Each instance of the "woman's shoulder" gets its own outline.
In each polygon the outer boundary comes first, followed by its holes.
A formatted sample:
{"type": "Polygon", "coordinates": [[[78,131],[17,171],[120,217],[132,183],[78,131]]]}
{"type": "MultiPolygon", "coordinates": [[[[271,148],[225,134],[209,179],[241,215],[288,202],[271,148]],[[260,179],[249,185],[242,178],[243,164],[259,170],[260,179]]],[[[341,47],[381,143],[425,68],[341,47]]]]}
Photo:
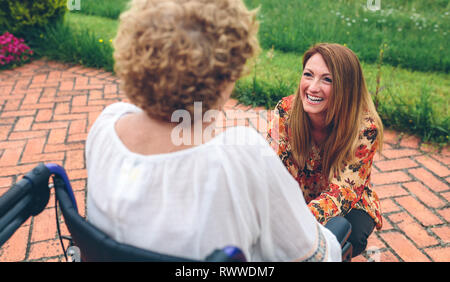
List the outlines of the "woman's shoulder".
{"type": "Polygon", "coordinates": [[[290,111],[293,106],[295,99],[296,94],[284,97],[279,101],[278,102],[275,108],[276,113],[283,121],[287,121],[289,114],[290,111]]]}
{"type": "Polygon", "coordinates": [[[132,104],[122,102],[118,102],[106,106],[96,119],[92,127],[89,131],[87,139],[87,146],[90,146],[93,140],[101,138],[109,141],[112,130],[114,129],[113,124],[123,115],[127,113],[138,112],[140,111],[140,108],[132,104]]]}
{"type": "Polygon", "coordinates": [[[96,119],[91,131],[95,131],[103,128],[106,124],[113,123],[121,116],[127,113],[132,113],[141,111],[142,110],[135,105],[123,102],[116,102],[105,107],[103,111],[99,115],[96,119]]]}
{"type": "Polygon", "coordinates": [[[292,107],[295,100],[295,94],[292,95],[284,97],[278,102],[276,107],[278,110],[282,110],[286,112],[288,112],[292,107]]]}
{"type": "Polygon", "coordinates": [[[378,134],[378,126],[375,119],[375,115],[368,110],[364,110],[361,121],[361,127],[359,139],[367,139],[373,143],[376,138],[378,134]]]}
{"type": "Polygon", "coordinates": [[[112,116],[121,115],[128,112],[137,112],[141,111],[141,109],[134,105],[129,103],[121,102],[116,102],[105,107],[100,116],[112,116]]]}

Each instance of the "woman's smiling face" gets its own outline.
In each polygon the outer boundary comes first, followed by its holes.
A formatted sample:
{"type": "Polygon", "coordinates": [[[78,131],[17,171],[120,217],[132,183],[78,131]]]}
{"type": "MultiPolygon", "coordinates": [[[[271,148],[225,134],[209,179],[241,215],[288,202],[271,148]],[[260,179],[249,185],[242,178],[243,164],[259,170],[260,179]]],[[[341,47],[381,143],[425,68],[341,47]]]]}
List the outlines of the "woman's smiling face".
{"type": "Polygon", "coordinates": [[[318,52],[307,61],[304,69],[300,83],[301,97],[304,111],[312,118],[314,117],[325,117],[329,101],[332,91],[332,76],[322,56],[318,52]]]}

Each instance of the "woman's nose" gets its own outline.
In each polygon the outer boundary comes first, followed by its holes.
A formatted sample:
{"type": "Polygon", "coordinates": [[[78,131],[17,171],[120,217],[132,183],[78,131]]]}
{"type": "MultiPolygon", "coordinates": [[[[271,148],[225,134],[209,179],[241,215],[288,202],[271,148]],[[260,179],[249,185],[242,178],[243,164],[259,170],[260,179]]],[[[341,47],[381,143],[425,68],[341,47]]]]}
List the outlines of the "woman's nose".
{"type": "Polygon", "coordinates": [[[312,92],[316,92],[320,91],[320,84],[319,86],[320,81],[316,79],[314,79],[309,86],[309,90],[312,92]]]}

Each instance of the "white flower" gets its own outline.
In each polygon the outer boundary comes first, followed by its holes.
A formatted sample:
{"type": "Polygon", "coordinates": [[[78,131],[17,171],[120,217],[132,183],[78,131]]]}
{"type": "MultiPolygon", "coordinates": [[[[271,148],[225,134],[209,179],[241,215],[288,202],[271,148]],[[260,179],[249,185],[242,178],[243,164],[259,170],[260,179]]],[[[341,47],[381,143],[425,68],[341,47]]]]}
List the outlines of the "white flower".
{"type": "Polygon", "coordinates": [[[368,22],[368,19],[366,18],[364,18],[364,22],[368,22]]]}
{"type": "Polygon", "coordinates": [[[401,32],[402,30],[402,28],[398,28],[398,32],[401,32]]]}
{"type": "Polygon", "coordinates": [[[351,26],[351,23],[349,22],[346,24],[349,26],[351,26]]]}
{"type": "Polygon", "coordinates": [[[357,21],[354,19],[351,21],[354,23],[357,21]]]}

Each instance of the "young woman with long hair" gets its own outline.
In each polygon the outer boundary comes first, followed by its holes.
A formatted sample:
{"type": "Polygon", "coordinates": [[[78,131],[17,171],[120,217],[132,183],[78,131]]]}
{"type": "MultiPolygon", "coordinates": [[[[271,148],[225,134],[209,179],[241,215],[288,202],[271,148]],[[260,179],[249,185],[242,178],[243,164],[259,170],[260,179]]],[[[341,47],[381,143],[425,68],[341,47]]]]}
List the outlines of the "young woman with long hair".
{"type": "Polygon", "coordinates": [[[382,226],[379,198],[371,188],[370,177],[372,164],[376,149],[381,150],[383,131],[383,126],[367,88],[358,57],[347,47],[337,44],[321,43],[310,48],[303,56],[303,70],[301,80],[296,94],[284,98],[278,103],[268,130],[268,140],[291,174],[298,182],[310,209],[319,221],[324,224],[331,218],[338,215],[345,216],[352,224],[352,234],[349,240],[353,245],[353,256],[360,254],[366,247],[368,237],[376,226],[379,230],[382,226]]]}

